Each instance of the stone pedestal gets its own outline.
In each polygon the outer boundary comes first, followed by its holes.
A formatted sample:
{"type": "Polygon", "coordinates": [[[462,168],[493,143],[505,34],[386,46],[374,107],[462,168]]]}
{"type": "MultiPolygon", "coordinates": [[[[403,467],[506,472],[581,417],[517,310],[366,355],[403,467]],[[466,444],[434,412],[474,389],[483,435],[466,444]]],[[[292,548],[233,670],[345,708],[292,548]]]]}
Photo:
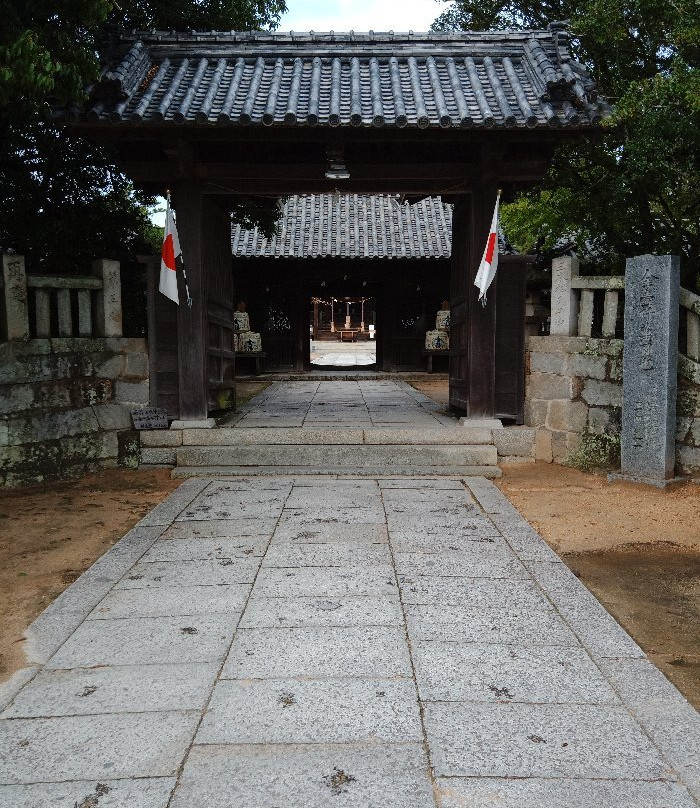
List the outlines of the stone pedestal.
{"type": "Polygon", "coordinates": [[[628,259],[626,269],[625,302],[621,473],[623,478],[659,485],[673,479],[675,460],[676,404],[679,306],[679,258],[675,256],[647,256],[628,259]]]}

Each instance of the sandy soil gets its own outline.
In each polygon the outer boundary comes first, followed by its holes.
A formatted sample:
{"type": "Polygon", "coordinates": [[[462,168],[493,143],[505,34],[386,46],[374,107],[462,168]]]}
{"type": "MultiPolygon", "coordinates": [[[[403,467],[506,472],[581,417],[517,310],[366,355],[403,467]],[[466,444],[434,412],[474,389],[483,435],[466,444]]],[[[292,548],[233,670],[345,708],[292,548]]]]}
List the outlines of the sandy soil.
{"type": "Polygon", "coordinates": [[[447,406],[449,402],[449,393],[448,382],[445,380],[427,380],[423,381],[413,381],[409,383],[415,388],[438,403],[443,404],[447,406]]]}
{"type": "Polygon", "coordinates": [[[664,491],[648,486],[616,482],[610,485],[604,476],[583,473],[570,468],[538,462],[539,463],[503,467],[504,476],[496,483],[526,518],[558,553],[598,552],[627,545],[669,545],[700,551],[700,486],[689,483],[664,491]]]}
{"type": "Polygon", "coordinates": [[[0,490],[0,650],[0,681],[24,665],[21,637],[25,629],[40,612],[154,506],[164,499],[180,482],[170,479],[170,470],[138,471],[117,468],[76,480],[10,490],[0,490]]]}

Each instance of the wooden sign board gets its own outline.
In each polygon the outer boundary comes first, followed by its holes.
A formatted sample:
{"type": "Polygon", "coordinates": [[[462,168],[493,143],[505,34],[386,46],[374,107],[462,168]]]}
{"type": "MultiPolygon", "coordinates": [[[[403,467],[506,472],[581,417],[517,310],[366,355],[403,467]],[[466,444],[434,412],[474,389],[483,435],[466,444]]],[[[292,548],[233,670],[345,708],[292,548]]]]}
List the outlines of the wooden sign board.
{"type": "Polygon", "coordinates": [[[134,427],[137,430],[166,429],[168,428],[167,410],[158,408],[145,408],[131,411],[131,415],[134,427]]]}

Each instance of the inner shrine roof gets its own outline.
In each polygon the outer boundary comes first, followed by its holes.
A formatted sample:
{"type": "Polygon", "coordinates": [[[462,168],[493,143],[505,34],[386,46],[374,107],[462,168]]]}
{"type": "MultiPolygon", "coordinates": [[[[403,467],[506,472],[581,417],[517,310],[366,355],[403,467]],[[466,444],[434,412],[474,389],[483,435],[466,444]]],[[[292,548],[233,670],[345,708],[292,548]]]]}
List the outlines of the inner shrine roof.
{"type": "Polygon", "coordinates": [[[247,230],[238,225],[232,227],[232,251],[234,258],[255,258],[430,259],[449,259],[451,252],[452,206],[444,203],[439,197],[429,197],[411,205],[402,203],[393,195],[313,194],[286,198],[275,235],[269,240],[256,229],[247,230]]]}
{"type": "Polygon", "coordinates": [[[253,32],[203,33],[122,33],[101,79],[90,90],[90,100],[80,119],[94,124],[190,126],[423,128],[582,129],[597,125],[608,109],[584,67],[572,57],[564,24],[554,23],[546,30],[442,33],[345,33],[309,34],[253,32]]]}

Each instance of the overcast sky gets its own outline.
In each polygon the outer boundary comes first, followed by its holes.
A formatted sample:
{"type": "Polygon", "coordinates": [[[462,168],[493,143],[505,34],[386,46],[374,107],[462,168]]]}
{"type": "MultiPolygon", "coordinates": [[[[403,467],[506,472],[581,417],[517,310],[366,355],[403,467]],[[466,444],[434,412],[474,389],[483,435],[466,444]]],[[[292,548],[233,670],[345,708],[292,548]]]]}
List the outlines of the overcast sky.
{"type": "Polygon", "coordinates": [[[318,32],[332,31],[347,31],[366,32],[370,30],[379,31],[427,31],[434,20],[445,7],[445,4],[436,0],[287,0],[289,10],[282,18],[278,31],[286,31],[307,32],[311,30],[318,32]]]}

